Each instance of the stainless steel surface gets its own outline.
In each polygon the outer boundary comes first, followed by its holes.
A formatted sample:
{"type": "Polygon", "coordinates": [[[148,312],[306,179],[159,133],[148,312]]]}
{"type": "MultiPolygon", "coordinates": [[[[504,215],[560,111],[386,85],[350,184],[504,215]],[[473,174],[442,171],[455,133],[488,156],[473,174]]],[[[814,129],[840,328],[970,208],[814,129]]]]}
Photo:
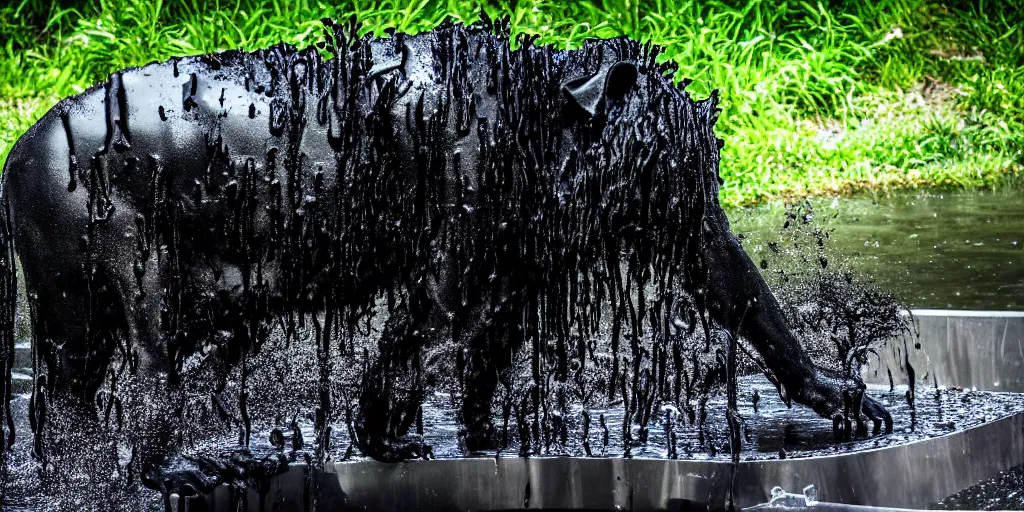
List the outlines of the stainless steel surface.
{"type": "Polygon", "coordinates": [[[911,512],[919,509],[909,509],[840,504],[834,503],[819,502],[811,505],[795,507],[785,506],[775,506],[764,504],[743,509],[743,512],[763,512],[767,511],[780,512],[810,512],[814,511],[819,512],[911,512]]]}
{"type": "MultiPolygon", "coordinates": [[[[565,458],[436,460],[388,464],[369,461],[337,463],[319,477],[321,510],[337,508],[380,510],[495,510],[528,508],[573,509],[680,510],[690,505],[709,504],[712,509],[725,508],[732,468],[727,462],[680,460],[565,458]]],[[[931,503],[1009,467],[1024,464],[1024,414],[1018,414],[954,434],[891,448],[801,459],[741,462],[737,468],[735,506],[748,507],[769,501],[774,485],[795,490],[814,483],[820,501],[891,508],[925,508],[931,503]]],[[[275,480],[263,501],[255,490],[248,491],[248,510],[302,510],[306,501],[305,468],[297,468],[275,480]]],[[[213,510],[235,510],[230,491],[222,487],[214,497],[213,510]]]]}
{"type": "Polygon", "coordinates": [[[893,371],[893,377],[897,384],[907,383],[903,370],[905,349],[918,380],[943,385],[990,391],[1024,392],[1024,312],[935,310],[922,309],[911,312],[919,333],[920,349],[914,349],[913,340],[893,340],[880,354],[880,361],[872,359],[864,373],[865,380],[871,383],[888,384],[887,364],[893,371]]]}
{"type": "MultiPolygon", "coordinates": [[[[317,475],[300,466],[273,480],[263,496],[254,489],[245,490],[247,510],[302,510],[315,498],[320,510],[347,509],[390,510],[486,510],[531,508],[570,509],[685,510],[691,507],[724,509],[733,469],[727,462],[682,460],[571,458],[416,460],[395,465],[368,461],[337,463],[317,475]],[[320,489],[313,497],[309,490],[320,489]]],[[[736,507],[749,507],[769,501],[773,486],[799,490],[813,483],[822,502],[890,508],[921,508],[1010,467],[1024,464],[1024,414],[1018,414],[950,435],[889,448],[810,458],[740,462],[735,475],[736,507]]],[[[914,349],[912,340],[908,341],[910,361],[919,379],[937,380],[938,384],[1001,391],[1024,391],[1024,313],[917,310],[913,313],[921,335],[921,349],[914,349]]],[[[242,497],[221,486],[212,498],[212,510],[238,510],[235,500],[242,497]]],[[[903,359],[902,344],[891,344],[877,364],[896,364],[903,359]]],[[[884,365],[879,372],[868,371],[869,380],[888,384],[884,365]]],[[[177,510],[188,509],[182,502],[177,510]]]]}
{"type": "Polygon", "coordinates": [[[772,496],[769,502],[742,509],[744,512],[773,510],[777,512],[807,512],[812,510],[822,512],[906,512],[918,509],[909,509],[877,507],[862,505],[854,505],[817,501],[817,489],[811,484],[798,493],[791,493],[780,487],[772,488],[772,496]]]}

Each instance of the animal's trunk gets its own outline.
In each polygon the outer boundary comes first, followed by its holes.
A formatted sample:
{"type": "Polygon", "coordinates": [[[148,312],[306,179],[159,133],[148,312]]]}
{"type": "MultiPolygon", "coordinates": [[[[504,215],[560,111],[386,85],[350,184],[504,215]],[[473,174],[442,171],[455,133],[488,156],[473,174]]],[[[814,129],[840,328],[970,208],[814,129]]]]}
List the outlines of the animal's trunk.
{"type": "Polygon", "coordinates": [[[17,289],[16,266],[13,235],[13,224],[6,189],[7,174],[5,171],[0,179],[0,376],[2,380],[0,391],[3,402],[0,408],[0,429],[3,435],[0,453],[12,447],[15,439],[14,423],[11,411],[12,385],[12,371],[15,353],[15,311],[17,299],[17,289]]]}

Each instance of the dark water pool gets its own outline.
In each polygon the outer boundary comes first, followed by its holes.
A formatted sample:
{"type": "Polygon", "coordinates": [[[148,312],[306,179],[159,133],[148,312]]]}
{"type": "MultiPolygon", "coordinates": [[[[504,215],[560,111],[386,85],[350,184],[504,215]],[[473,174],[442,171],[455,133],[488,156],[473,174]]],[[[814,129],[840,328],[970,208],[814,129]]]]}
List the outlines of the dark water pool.
{"type": "Polygon", "coordinates": [[[996,476],[945,498],[929,507],[930,509],[961,510],[1024,510],[1024,466],[1019,466],[1000,473],[996,476]]]}
{"type": "MultiPolygon", "coordinates": [[[[1000,310],[1024,310],[1024,180],[1017,180],[994,190],[946,192],[913,191],[853,198],[812,200],[814,223],[831,230],[832,253],[857,272],[873,276],[878,285],[892,292],[912,307],[927,308],[1000,310]]],[[[729,211],[733,231],[746,237],[744,245],[757,262],[767,250],[767,242],[780,239],[778,233],[784,221],[784,207],[780,203],[754,208],[729,211]]]]}

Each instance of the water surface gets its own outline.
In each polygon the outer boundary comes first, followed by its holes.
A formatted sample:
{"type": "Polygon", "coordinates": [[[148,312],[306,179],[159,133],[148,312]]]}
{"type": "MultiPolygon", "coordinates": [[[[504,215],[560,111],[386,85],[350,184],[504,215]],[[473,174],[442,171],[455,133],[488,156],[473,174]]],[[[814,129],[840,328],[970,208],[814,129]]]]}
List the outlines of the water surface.
{"type": "MultiPolygon", "coordinates": [[[[815,214],[814,222],[831,230],[832,252],[859,273],[873,276],[876,283],[916,308],[978,309],[985,310],[1024,310],[1024,183],[1008,183],[997,190],[975,190],[951,192],[913,191],[838,199],[816,199],[811,201],[815,214]]],[[[730,211],[733,232],[746,236],[744,244],[755,261],[760,261],[769,241],[779,240],[778,232],[784,221],[784,208],[779,204],[730,211]]]]}

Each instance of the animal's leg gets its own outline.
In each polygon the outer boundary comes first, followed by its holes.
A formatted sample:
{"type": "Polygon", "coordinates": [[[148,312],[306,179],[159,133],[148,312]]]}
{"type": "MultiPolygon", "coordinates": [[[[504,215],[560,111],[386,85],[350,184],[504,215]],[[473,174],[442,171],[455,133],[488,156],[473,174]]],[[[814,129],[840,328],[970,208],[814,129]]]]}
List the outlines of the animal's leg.
{"type": "MultiPolygon", "coordinates": [[[[52,274],[45,271],[58,262],[50,260],[44,269],[36,257],[25,257],[26,284],[31,292],[35,378],[29,413],[34,435],[33,452],[45,462],[43,467],[57,469],[45,473],[45,481],[62,495],[95,502],[115,493],[124,480],[119,477],[84,486],[78,477],[83,474],[126,475],[117,448],[117,431],[106,427],[105,412],[110,410],[112,427],[118,412],[109,393],[97,393],[107,380],[119,330],[124,325],[122,304],[117,296],[113,282],[102,268],[98,268],[87,287],[84,273],[70,265],[61,265],[61,270],[52,274]]],[[[72,253],[62,261],[68,264],[78,259],[72,253]]],[[[23,255],[30,254],[33,247],[25,247],[23,255]]]]}
{"type": "Polygon", "coordinates": [[[728,223],[721,214],[720,222],[708,222],[706,254],[708,270],[708,306],[713,319],[721,325],[734,330],[751,343],[792,400],[810,407],[823,417],[830,418],[842,417],[848,403],[860,408],[853,414],[858,422],[861,412],[873,421],[877,433],[884,421],[886,432],[891,432],[892,419],[888,412],[877,402],[863,395],[864,385],[857,376],[845,376],[833,371],[815,366],[807,353],[789,327],[775,296],[737,240],[728,230],[728,223]]]}
{"type": "Polygon", "coordinates": [[[465,347],[465,366],[463,376],[463,392],[462,413],[465,431],[465,443],[469,450],[482,450],[494,448],[494,427],[492,419],[492,400],[499,381],[499,376],[511,366],[514,352],[518,349],[521,336],[520,327],[512,318],[519,310],[503,305],[497,313],[487,304],[472,308],[462,338],[467,342],[458,344],[465,347]]]}
{"type": "MultiPolygon", "coordinates": [[[[134,377],[132,397],[145,405],[144,411],[136,416],[134,441],[139,473],[147,487],[160,491],[165,497],[174,492],[205,492],[237,473],[230,461],[231,453],[206,457],[204,462],[194,460],[182,452],[182,438],[195,419],[184,414],[185,392],[195,392],[195,387],[221,389],[223,382],[201,382],[205,379],[189,372],[184,361],[198,353],[200,345],[211,340],[215,333],[230,333],[230,339],[217,338],[217,347],[209,348],[203,365],[210,364],[221,370],[212,372],[211,379],[223,378],[238,365],[240,354],[249,348],[249,330],[241,297],[226,293],[214,298],[204,291],[216,289],[215,280],[204,268],[190,261],[182,263],[166,257],[151,259],[139,287],[131,284],[124,294],[136,293],[135,320],[132,326],[131,337],[142,353],[134,377]],[[215,471],[215,460],[222,460],[222,467],[215,471]]],[[[232,419],[245,426],[244,417],[236,417],[232,419]]]]}
{"type": "Polygon", "coordinates": [[[115,332],[101,322],[89,322],[90,318],[107,319],[113,312],[111,287],[109,281],[94,278],[91,283],[86,282],[84,270],[76,268],[77,257],[64,258],[68,265],[61,265],[54,273],[53,265],[46,266],[40,265],[40,259],[23,253],[26,284],[31,294],[34,341],[34,368],[36,376],[31,403],[30,419],[35,435],[35,449],[38,455],[44,455],[44,434],[52,417],[75,418],[72,422],[61,420],[58,424],[85,422],[96,423],[96,394],[104,380],[113,348],[115,332]]]}
{"type": "Polygon", "coordinates": [[[161,295],[156,288],[159,279],[155,276],[143,280],[143,287],[146,293],[136,298],[135,314],[130,329],[130,345],[141,355],[137,356],[137,362],[124,384],[124,399],[132,400],[131,409],[138,412],[130,421],[133,449],[138,475],[148,487],[163,491],[164,479],[173,479],[173,475],[165,475],[163,469],[169,455],[175,452],[177,434],[180,430],[180,405],[177,399],[178,383],[170,377],[167,349],[168,339],[160,324],[161,295]]]}
{"type": "Polygon", "coordinates": [[[429,319],[430,303],[420,292],[392,311],[378,344],[379,352],[376,359],[363,377],[358,414],[355,424],[358,445],[362,452],[377,460],[391,462],[424,455],[424,447],[420,439],[404,438],[420,412],[423,394],[422,373],[420,357],[426,334],[424,327],[429,319]]]}

